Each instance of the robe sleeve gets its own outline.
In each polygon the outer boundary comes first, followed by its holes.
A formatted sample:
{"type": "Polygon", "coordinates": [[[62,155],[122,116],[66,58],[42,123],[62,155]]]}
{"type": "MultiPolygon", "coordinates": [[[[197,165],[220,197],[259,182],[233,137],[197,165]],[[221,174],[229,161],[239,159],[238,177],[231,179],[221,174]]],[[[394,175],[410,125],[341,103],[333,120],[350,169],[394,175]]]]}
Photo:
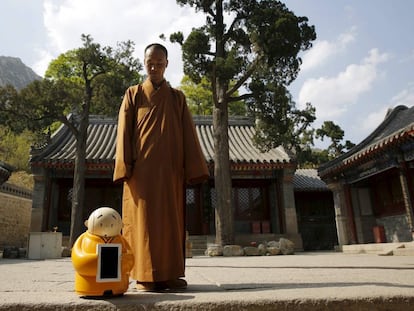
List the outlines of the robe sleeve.
{"type": "Polygon", "coordinates": [[[117,133],[114,171],[113,176],[113,182],[120,182],[126,180],[131,176],[135,159],[135,155],[134,130],[135,126],[134,121],[136,117],[135,112],[134,100],[137,92],[138,87],[136,86],[128,88],[125,94],[120,108],[118,118],[117,133]]]}
{"type": "Polygon", "coordinates": [[[186,103],[185,97],[182,92],[178,91],[179,97],[183,104],[183,123],[184,163],[185,179],[186,183],[191,184],[195,184],[200,183],[208,179],[209,173],[206,161],[200,145],[200,144],[193,120],[190,112],[186,103]]]}

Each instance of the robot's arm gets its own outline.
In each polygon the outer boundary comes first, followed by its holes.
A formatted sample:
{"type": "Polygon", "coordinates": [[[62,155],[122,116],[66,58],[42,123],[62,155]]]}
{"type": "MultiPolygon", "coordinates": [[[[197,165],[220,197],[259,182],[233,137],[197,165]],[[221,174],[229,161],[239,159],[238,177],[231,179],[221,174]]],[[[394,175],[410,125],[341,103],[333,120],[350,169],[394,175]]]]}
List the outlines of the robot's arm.
{"type": "Polygon", "coordinates": [[[80,274],[80,275],[95,276],[97,272],[97,263],[98,255],[95,253],[90,253],[86,252],[83,248],[83,236],[81,235],[76,241],[73,246],[72,251],[72,263],[76,272],[80,274]]]}

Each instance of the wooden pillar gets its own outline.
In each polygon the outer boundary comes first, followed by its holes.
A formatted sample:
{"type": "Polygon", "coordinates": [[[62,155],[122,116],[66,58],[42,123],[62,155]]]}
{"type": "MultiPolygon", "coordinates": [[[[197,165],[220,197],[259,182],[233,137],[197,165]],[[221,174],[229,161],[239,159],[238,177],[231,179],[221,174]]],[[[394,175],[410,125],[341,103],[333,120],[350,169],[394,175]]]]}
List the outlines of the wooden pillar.
{"type": "Polygon", "coordinates": [[[350,235],[350,243],[352,244],[356,244],[358,243],[358,239],[356,230],[355,217],[354,211],[352,203],[352,195],[351,193],[349,184],[345,184],[344,186],[346,207],[348,215],[348,225],[350,229],[349,231],[350,235]]]}
{"type": "Polygon", "coordinates": [[[294,194],[293,183],[294,169],[285,168],[283,173],[282,188],[283,203],[284,213],[285,218],[284,221],[286,228],[286,233],[291,234],[298,234],[297,214],[296,213],[294,194]]]}
{"type": "Polygon", "coordinates": [[[413,226],[414,220],[412,205],[412,201],[409,189],[407,178],[407,170],[406,163],[404,162],[400,162],[400,167],[399,172],[400,182],[402,190],[403,198],[407,217],[407,221],[410,232],[414,232],[414,228],[413,226]]]}
{"type": "Polygon", "coordinates": [[[351,234],[350,231],[351,229],[349,225],[349,211],[347,207],[345,189],[344,185],[339,181],[332,181],[327,183],[328,187],[333,193],[334,202],[335,216],[337,230],[338,242],[340,246],[345,245],[352,244],[351,234]]]}

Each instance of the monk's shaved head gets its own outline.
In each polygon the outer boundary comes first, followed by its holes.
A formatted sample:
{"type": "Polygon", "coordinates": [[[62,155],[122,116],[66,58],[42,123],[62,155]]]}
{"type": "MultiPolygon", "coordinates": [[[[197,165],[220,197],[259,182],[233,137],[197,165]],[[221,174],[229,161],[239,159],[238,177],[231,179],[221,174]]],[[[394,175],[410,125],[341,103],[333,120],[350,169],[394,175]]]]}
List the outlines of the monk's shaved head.
{"type": "Polygon", "coordinates": [[[165,46],[161,45],[163,44],[155,43],[151,43],[153,44],[150,44],[145,48],[144,53],[146,55],[148,50],[154,49],[158,49],[164,52],[165,55],[168,60],[168,51],[165,46]]]}

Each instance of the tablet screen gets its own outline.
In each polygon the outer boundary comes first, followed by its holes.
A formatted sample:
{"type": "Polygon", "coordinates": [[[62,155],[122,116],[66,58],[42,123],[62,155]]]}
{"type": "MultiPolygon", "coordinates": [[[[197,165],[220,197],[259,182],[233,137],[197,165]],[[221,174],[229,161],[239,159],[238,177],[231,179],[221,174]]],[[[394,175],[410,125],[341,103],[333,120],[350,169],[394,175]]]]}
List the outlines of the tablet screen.
{"type": "Polygon", "coordinates": [[[121,280],[121,256],[122,248],[121,244],[97,244],[98,262],[98,266],[96,280],[98,282],[112,282],[121,280]]]}

